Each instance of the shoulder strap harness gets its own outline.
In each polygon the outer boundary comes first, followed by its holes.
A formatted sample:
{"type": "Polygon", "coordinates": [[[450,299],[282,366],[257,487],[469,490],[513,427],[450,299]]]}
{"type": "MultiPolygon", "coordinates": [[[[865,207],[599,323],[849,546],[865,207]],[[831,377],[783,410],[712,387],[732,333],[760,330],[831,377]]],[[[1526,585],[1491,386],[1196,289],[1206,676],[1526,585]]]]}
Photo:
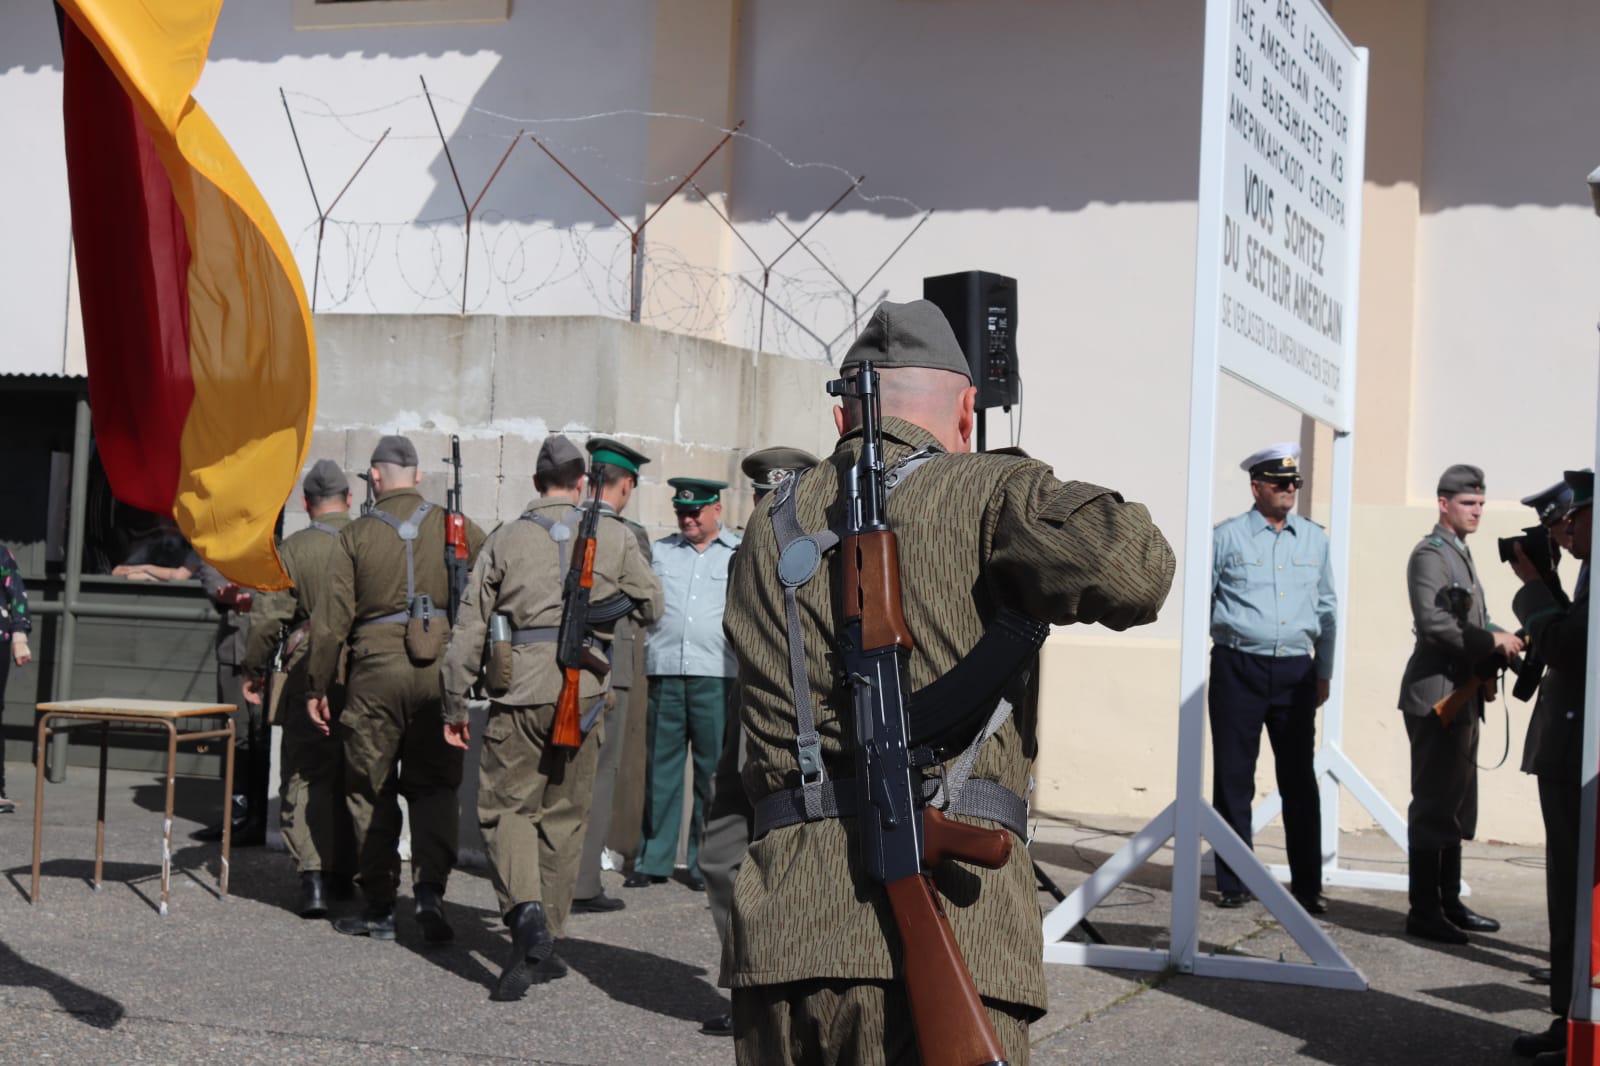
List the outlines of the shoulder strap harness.
{"type": "Polygon", "coordinates": [[[364,516],[378,519],[393,529],[404,545],[406,564],[406,606],[404,610],[361,621],[360,625],[391,623],[404,623],[420,608],[422,612],[421,617],[432,617],[432,598],[424,594],[419,599],[415,590],[414,561],[414,544],[419,534],[421,522],[434,506],[431,502],[424,501],[403,521],[388,512],[375,508],[364,516]]]}
{"type": "MultiPolygon", "coordinates": [[[[796,747],[802,786],[769,795],[756,805],[753,837],[800,822],[855,816],[855,797],[851,788],[839,789],[825,774],[805,658],[796,592],[813,578],[824,556],[840,543],[840,535],[830,528],[806,535],[799,525],[795,495],[800,475],[790,474],[774,490],[770,513],[779,549],[778,576],[783,586],[790,671],[796,714],[796,747]]],[[[910,709],[922,709],[912,741],[919,745],[914,757],[919,766],[937,766],[939,741],[970,718],[970,711],[998,689],[992,678],[1012,679],[1041,646],[1049,626],[1004,609],[981,640],[947,675],[910,697],[910,709]],[[949,710],[941,716],[933,712],[942,705],[949,710]]],[[[969,778],[981,747],[1009,718],[1013,703],[1001,695],[985,723],[947,772],[924,780],[924,801],[947,812],[995,821],[1026,840],[1028,802],[996,782],[969,778]]],[[[945,452],[927,445],[894,464],[884,478],[890,496],[918,469],[945,452]]]]}

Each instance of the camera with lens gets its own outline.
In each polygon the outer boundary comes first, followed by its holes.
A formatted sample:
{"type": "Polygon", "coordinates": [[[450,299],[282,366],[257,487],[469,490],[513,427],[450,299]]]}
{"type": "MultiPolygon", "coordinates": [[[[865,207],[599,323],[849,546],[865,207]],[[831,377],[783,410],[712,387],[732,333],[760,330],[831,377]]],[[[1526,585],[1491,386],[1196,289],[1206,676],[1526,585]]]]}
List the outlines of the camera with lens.
{"type": "Polygon", "coordinates": [[[1509,564],[1515,561],[1515,547],[1520,544],[1527,559],[1532,563],[1539,574],[1548,575],[1555,567],[1549,530],[1540,525],[1524,528],[1519,536],[1498,538],[1499,559],[1509,564]]]}

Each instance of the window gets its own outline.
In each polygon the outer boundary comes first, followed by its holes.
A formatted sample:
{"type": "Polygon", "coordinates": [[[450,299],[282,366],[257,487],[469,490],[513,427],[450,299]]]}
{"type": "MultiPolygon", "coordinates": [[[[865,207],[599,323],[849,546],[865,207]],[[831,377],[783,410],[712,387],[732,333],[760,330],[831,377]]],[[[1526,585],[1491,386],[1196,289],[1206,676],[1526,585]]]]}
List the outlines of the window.
{"type": "Polygon", "coordinates": [[[510,0],[293,0],[293,24],[296,29],[340,29],[345,28],[505,22],[510,18],[510,0]]]}

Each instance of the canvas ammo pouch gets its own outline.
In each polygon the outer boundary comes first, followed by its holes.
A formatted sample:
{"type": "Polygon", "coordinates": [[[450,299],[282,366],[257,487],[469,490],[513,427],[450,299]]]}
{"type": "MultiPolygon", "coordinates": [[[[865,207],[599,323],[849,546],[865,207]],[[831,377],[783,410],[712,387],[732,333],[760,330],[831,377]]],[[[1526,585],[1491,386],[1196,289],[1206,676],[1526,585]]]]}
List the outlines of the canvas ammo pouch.
{"type": "Polygon", "coordinates": [[[513,654],[512,629],[509,616],[502,613],[495,613],[490,617],[485,651],[483,676],[485,693],[492,698],[503,696],[510,690],[513,678],[513,654]]]}

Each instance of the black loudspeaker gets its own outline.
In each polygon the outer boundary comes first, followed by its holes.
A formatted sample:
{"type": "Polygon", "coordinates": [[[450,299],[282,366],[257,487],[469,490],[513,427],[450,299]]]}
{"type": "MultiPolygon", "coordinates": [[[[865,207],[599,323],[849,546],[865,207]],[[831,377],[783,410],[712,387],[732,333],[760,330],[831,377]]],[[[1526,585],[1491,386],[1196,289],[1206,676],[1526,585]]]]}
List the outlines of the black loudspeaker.
{"type": "Polygon", "coordinates": [[[941,309],[950,323],[966,357],[978,392],[976,406],[980,409],[996,407],[1009,408],[1020,400],[1020,383],[1015,337],[1017,318],[1017,292],[1015,279],[982,270],[924,278],[923,296],[941,309]]]}

